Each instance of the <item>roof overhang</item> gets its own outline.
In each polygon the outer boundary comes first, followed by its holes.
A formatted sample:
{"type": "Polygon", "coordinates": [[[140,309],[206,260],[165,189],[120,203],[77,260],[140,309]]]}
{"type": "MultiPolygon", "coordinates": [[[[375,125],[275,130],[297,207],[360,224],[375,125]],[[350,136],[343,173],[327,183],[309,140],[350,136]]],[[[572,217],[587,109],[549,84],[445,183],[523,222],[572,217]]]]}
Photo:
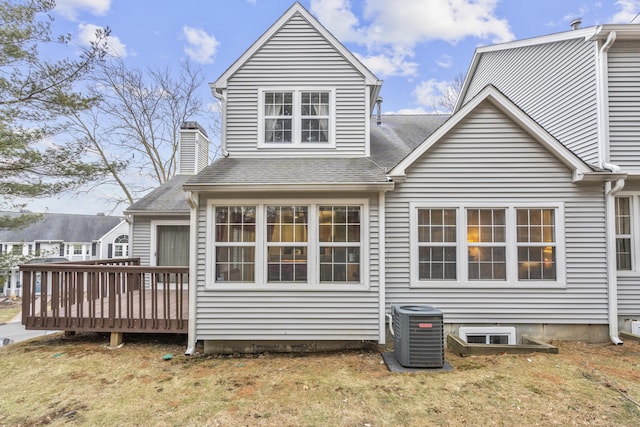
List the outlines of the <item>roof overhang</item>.
{"type": "Polygon", "coordinates": [[[272,184],[250,183],[236,183],[232,184],[216,183],[190,184],[185,184],[183,188],[187,191],[204,192],[208,191],[229,193],[252,192],[264,193],[284,191],[289,192],[325,192],[329,191],[336,192],[369,192],[388,191],[394,189],[394,183],[390,181],[382,183],[381,182],[369,183],[290,183],[272,184]]]}
{"type": "Polygon", "coordinates": [[[492,85],[488,85],[477,95],[452,116],[435,132],[388,173],[389,177],[394,180],[402,180],[406,175],[406,170],[418,159],[473,111],[482,102],[488,101],[517,124],[557,158],[573,172],[574,182],[580,181],[582,177],[593,172],[591,168],[550,134],[541,126],[492,85]]]}
{"type": "Polygon", "coordinates": [[[573,181],[577,183],[583,184],[600,183],[610,181],[616,181],[621,179],[626,180],[629,174],[624,173],[604,171],[593,171],[595,172],[583,173],[574,173],[574,177],[573,181]]]}
{"type": "Polygon", "coordinates": [[[125,215],[138,216],[190,216],[190,210],[173,210],[169,211],[155,210],[126,210],[123,212],[125,215]]]}

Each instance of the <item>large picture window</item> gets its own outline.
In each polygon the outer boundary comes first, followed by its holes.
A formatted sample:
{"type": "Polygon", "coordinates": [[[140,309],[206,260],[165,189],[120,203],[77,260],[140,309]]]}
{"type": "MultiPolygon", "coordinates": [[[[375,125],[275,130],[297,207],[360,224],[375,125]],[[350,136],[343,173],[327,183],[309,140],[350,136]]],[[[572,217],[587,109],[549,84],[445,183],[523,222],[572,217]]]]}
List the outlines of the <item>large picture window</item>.
{"type": "Polygon", "coordinates": [[[331,144],[333,140],[333,133],[332,124],[334,91],[329,89],[316,89],[276,90],[266,89],[260,91],[259,144],[267,147],[285,144],[290,145],[310,146],[316,144],[331,144]]]}
{"type": "Polygon", "coordinates": [[[412,229],[411,233],[412,259],[412,283],[455,282],[474,284],[479,283],[533,283],[538,282],[557,283],[563,275],[564,260],[558,258],[562,252],[558,221],[562,216],[562,206],[515,206],[477,207],[473,206],[447,207],[422,207],[414,204],[412,210],[412,229]]]}
{"type": "Polygon", "coordinates": [[[314,284],[359,285],[363,283],[364,235],[365,222],[363,218],[365,204],[323,204],[319,203],[283,204],[265,204],[258,203],[250,205],[235,205],[215,206],[212,210],[214,283],[240,282],[264,286],[314,284]]]}

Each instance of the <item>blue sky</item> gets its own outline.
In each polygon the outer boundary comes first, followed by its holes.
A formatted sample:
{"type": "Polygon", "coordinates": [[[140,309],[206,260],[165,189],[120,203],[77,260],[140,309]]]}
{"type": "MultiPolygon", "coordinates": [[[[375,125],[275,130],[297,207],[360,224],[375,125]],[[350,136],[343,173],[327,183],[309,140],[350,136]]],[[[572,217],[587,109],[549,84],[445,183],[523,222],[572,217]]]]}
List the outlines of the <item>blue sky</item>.
{"type": "MultiPolygon", "coordinates": [[[[384,82],[381,93],[384,112],[419,113],[432,112],[441,94],[455,77],[466,73],[476,47],[570,30],[570,21],[578,17],[582,18],[582,28],[607,23],[640,23],[640,0],[375,0],[300,0],[301,4],[306,8],[369,67],[384,82]]],[[[130,65],[143,68],[176,68],[180,60],[189,59],[202,68],[206,82],[214,81],[229,66],[293,4],[291,0],[56,0],[54,32],[71,33],[74,43],[86,43],[92,38],[96,27],[109,26],[112,31],[109,43],[114,54],[121,56],[130,65]]],[[[52,212],[94,213],[101,210],[109,211],[108,205],[92,204],[84,209],[76,202],[74,208],[51,199],[28,205],[31,210],[39,211],[47,207],[52,212]]],[[[206,84],[202,88],[203,100],[214,101],[206,84]]]]}

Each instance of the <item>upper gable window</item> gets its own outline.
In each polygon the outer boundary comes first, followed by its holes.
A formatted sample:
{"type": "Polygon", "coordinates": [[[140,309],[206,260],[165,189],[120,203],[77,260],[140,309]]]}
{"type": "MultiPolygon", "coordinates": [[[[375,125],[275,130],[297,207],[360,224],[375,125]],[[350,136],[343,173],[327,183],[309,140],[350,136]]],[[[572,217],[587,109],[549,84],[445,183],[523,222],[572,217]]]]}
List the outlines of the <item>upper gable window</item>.
{"type": "Polygon", "coordinates": [[[333,128],[334,116],[334,90],[323,88],[302,88],[298,89],[260,89],[259,145],[265,147],[278,147],[330,145],[334,144],[333,128]]]}

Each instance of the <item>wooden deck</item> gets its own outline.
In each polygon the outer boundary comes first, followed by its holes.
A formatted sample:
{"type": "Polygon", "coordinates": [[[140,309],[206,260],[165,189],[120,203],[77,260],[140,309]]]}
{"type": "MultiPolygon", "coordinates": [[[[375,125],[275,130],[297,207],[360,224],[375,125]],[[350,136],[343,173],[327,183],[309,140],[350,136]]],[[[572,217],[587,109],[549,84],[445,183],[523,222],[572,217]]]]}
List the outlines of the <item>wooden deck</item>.
{"type": "Polygon", "coordinates": [[[110,332],[115,333],[133,332],[164,333],[187,333],[188,323],[188,267],[150,267],[135,265],[139,261],[134,259],[114,266],[105,262],[95,263],[30,264],[21,266],[23,277],[23,301],[22,322],[27,329],[110,332]]]}

